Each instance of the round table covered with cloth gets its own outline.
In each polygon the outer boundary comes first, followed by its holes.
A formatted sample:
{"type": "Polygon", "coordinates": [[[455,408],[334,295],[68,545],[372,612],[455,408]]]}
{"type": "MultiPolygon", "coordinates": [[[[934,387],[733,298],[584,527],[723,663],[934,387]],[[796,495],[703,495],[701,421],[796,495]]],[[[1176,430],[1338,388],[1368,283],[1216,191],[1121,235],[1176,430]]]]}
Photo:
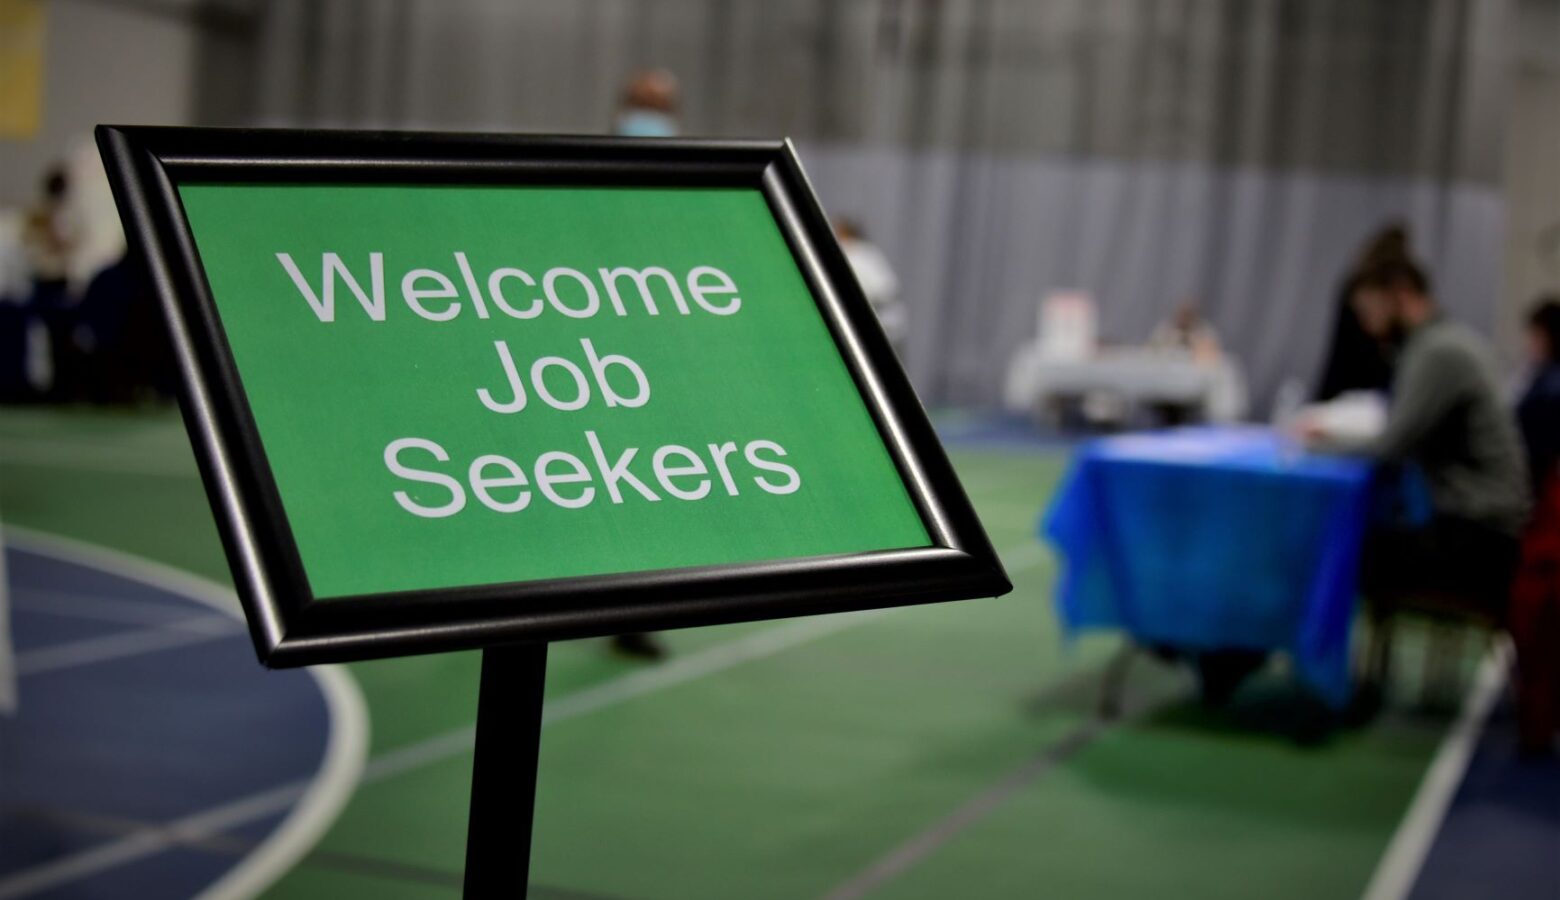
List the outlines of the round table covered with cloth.
{"type": "Polygon", "coordinates": [[[1287,651],[1299,678],[1332,706],[1345,705],[1351,693],[1349,653],[1361,545],[1372,514],[1372,463],[1362,459],[1309,454],[1275,431],[1252,428],[1197,428],[1107,438],[1083,444],[1040,527],[1063,557],[1064,569],[1057,600],[1059,616],[1069,632],[1093,628],[1120,628],[1139,643],[1195,652],[1236,649],[1287,651]]]}

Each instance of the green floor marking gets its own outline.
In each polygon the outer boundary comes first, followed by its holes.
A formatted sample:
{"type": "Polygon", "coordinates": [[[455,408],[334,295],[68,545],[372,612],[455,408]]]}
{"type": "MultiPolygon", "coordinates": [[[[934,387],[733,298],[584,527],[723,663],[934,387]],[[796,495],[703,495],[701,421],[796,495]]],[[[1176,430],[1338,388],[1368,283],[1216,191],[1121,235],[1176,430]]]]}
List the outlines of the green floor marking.
{"type": "MultiPolygon", "coordinates": [[[[896,610],[849,630],[547,728],[543,743],[533,879],[545,889],[619,898],[814,898],[822,895],[1088,721],[1098,695],[1097,668],[1116,643],[1104,637],[1063,644],[1050,603],[1055,564],[1032,543],[1035,521],[1065,463],[1047,454],[955,453],[963,480],[998,549],[1024,548],[1033,564],[1014,572],[1015,593],[1001,599],[896,610]]],[[[1128,727],[1108,732],[872,895],[883,898],[1194,896],[1326,898],[1358,895],[1412,794],[1448,719],[1393,713],[1367,729],[1310,748],[1180,705],[1128,727]]],[[[141,554],[227,583],[226,568],[177,415],[6,409],[0,417],[0,519],[141,554]],[[174,475],[103,471],[104,461],[175,469],[174,475]]],[[[464,754],[362,788],[311,858],[273,887],[270,897],[452,897],[444,887],[348,868],[337,854],[458,874],[462,859],[470,757],[464,754]]],[[[455,654],[353,665],[371,710],[374,756],[472,724],[477,657],[455,654]]],[[[594,642],[556,645],[549,661],[549,696],[557,698],[635,670],[594,642]]],[[[689,654],[783,622],[675,632],[667,636],[676,654],[689,654]]],[[[1136,692],[1185,690],[1185,676],[1144,663],[1133,678],[1136,692]]],[[[1399,672],[1417,673],[1410,646],[1399,672]]]]}

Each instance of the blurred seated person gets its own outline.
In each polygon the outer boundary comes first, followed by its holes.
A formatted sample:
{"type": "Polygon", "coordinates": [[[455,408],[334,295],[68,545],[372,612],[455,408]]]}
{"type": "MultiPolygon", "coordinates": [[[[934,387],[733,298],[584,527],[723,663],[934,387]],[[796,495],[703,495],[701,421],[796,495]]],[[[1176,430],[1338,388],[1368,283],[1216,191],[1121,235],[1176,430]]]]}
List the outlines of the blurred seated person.
{"type": "Polygon", "coordinates": [[[899,281],[885,254],[867,238],[861,226],[850,219],[838,218],[832,223],[840,245],[865,296],[879,320],[892,346],[899,352],[906,332],[906,318],[903,304],[899,298],[899,281]]]}
{"type": "Polygon", "coordinates": [[[1381,337],[1387,330],[1383,323],[1364,319],[1382,314],[1382,306],[1361,306],[1361,296],[1357,289],[1359,277],[1377,261],[1410,257],[1407,230],[1399,223],[1392,223],[1376,234],[1364,245],[1339,286],[1336,303],[1335,324],[1322,374],[1312,398],[1319,402],[1330,401],[1344,394],[1363,392],[1385,393],[1391,386],[1391,344],[1381,337]]]}
{"type": "Polygon", "coordinates": [[[1528,318],[1527,341],[1532,371],[1531,378],[1518,405],[1518,420],[1526,447],[1529,469],[1535,491],[1539,491],[1555,471],[1556,463],[1560,461],[1560,296],[1542,298],[1533,308],[1528,318]]]}
{"type": "MultiPolygon", "coordinates": [[[[1175,308],[1170,318],[1156,327],[1147,344],[1151,350],[1171,353],[1189,358],[1196,367],[1207,369],[1218,367],[1224,360],[1219,340],[1213,328],[1201,315],[1197,306],[1191,302],[1183,302],[1175,308]]],[[[1179,426],[1208,417],[1217,419],[1234,418],[1228,413],[1213,415],[1214,406],[1227,408],[1240,403],[1221,393],[1192,403],[1164,400],[1147,404],[1157,415],[1161,423],[1167,426],[1179,426]]],[[[1221,381],[1218,389],[1227,392],[1229,387],[1221,381]]]]}
{"type": "Polygon", "coordinates": [[[1157,327],[1150,338],[1149,345],[1155,349],[1170,350],[1187,353],[1197,362],[1210,363],[1219,361],[1222,356],[1222,349],[1216,332],[1202,316],[1195,303],[1185,302],[1176,307],[1170,318],[1157,327]]]}
{"type": "Polygon", "coordinates": [[[1366,311],[1360,321],[1376,330],[1370,336],[1401,343],[1385,429],[1364,444],[1337,440],[1312,421],[1301,426],[1313,443],[1365,453],[1387,464],[1414,463],[1422,472],[1429,489],[1431,513],[1426,523],[1381,525],[1367,538],[1361,569],[1362,590],[1379,614],[1388,614],[1399,600],[1448,599],[1504,622],[1507,591],[1517,557],[1518,541],[1530,503],[1526,464],[1519,434],[1502,400],[1493,355],[1485,340],[1469,328],[1444,318],[1432,296],[1429,277],[1407,256],[1375,260],[1357,276],[1355,306],[1366,311]]]}

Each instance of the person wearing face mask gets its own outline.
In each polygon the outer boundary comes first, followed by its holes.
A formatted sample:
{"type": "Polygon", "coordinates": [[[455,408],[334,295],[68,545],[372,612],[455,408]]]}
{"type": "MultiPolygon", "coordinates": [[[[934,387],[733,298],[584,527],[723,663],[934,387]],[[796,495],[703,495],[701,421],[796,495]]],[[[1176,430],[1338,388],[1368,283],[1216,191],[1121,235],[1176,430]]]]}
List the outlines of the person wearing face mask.
{"type": "Polygon", "coordinates": [[[614,134],[627,137],[676,137],[680,132],[678,117],[679,95],[677,79],[668,71],[661,68],[637,71],[626,83],[613,127],[614,134]]]}
{"type": "MultiPolygon", "coordinates": [[[[677,136],[680,131],[678,119],[679,93],[676,77],[665,69],[649,69],[636,72],[625,85],[612,131],[617,137],[668,138],[677,136]]],[[[631,633],[614,636],[610,642],[615,652],[634,659],[658,660],[666,656],[666,648],[654,633],[631,633]]]]}

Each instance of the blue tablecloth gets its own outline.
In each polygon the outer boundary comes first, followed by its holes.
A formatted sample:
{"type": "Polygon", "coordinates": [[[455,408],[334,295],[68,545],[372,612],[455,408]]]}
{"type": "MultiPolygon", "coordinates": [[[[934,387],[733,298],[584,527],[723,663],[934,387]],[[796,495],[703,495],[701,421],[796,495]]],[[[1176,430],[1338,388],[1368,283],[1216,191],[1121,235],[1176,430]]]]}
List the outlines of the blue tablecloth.
{"type": "Polygon", "coordinates": [[[1195,650],[1239,648],[1288,651],[1299,677],[1332,705],[1343,705],[1350,696],[1349,651],[1360,549],[1372,512],[1372,466],[1365,460],[1308,454],[1273,431],[1249,428],[1198,428],[1101,439],[1084,445],[1040,526],[1065,559],[1057,604],[1068,632],[1091,628],[1121,628],[1139,642],[1195,650]]]}

